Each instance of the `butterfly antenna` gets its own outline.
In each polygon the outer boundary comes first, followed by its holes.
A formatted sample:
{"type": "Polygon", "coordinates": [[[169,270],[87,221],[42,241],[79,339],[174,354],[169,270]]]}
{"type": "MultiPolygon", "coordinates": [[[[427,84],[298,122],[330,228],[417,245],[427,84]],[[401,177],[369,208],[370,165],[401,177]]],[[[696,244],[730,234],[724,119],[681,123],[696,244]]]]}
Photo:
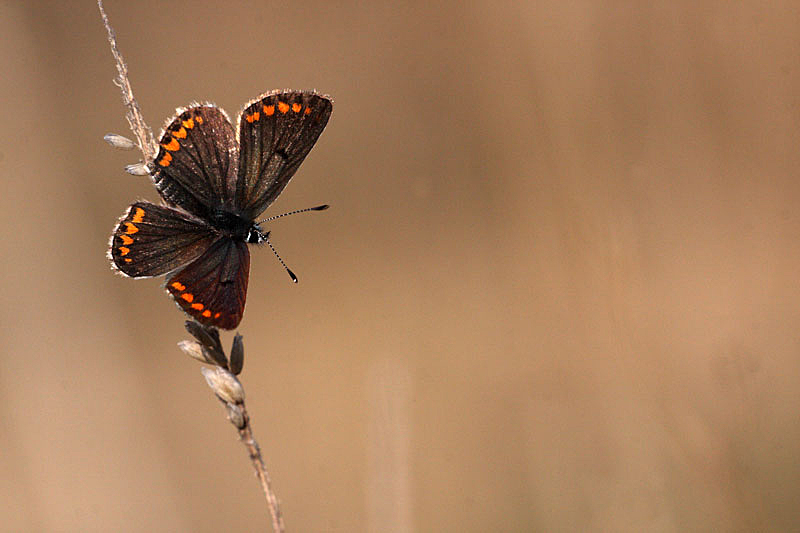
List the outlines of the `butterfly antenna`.
{"type": "Polygon", "coordinates": [[[290,276],[294,283],[298,283],[298,279],[294,273],[289,269],[272,244],[269,240],[264,241],[267,243],[274,254],[280,263],[284,268],[290,276]]]}
{"type": "Polygon", "coordinates": [[[296,214],[312,211],[322,211],[328,209],[330,206],[326,204],[324,205],[287,212],[279,215],[273,216],[263,220],[259,221],[258,224],[268,222],[284,217],[296,214]]]}

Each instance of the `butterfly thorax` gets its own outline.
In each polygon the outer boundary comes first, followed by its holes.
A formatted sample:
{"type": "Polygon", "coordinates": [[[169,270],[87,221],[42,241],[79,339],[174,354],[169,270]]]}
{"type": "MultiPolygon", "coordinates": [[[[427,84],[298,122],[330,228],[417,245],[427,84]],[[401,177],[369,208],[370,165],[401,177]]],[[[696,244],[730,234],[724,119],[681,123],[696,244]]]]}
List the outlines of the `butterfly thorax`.
{"type": "Polygon", "coordinates": [[[263,233],[259,225],[250,220],[224,208],[217,208],[211,213],[210,220],[213,226],[222,232],[227,234],[235,240],[240,240],[245,242],[254,243],[262,242],[264,238],[263,233]]]}

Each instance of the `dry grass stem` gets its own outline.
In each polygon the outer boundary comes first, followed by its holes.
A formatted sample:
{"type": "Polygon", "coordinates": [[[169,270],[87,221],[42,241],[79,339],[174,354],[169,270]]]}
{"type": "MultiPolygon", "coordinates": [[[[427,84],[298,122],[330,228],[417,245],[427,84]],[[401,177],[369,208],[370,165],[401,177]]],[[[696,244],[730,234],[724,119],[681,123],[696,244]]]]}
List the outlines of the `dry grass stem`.
{"type": "Polygon", "coordinates": [[[239,429],[239,433],[240,439],[247,449],[251,460],[255,469],[265,495],[271,515],[273,528],[275,532],[285,532],[283,518],[277,498],[272,488],[270,476],[264,464],[259,445],[253,436],[248,414],[243,402],[241,405],[241,412],[244,422],[243,427],[239,429]]]}
{"type": "MultiPolygon", "coordinates": [[[[229,419],[238,430],[240,439],[246,448],[263,490],[271,516],[273,530],[277,533],[283,533],[285,528],[277,497],[272,489],[270,477],[264,463],[259,446],[253,435],[249,417],[244,402],[244,389],[236,376],[241,372],[244,361],[244,350],[241,336],[235,335],[229,361],[222,347],[218,331],[214,328],[207,328],[194,321],[186,321],[186,329],[195,337],[196,341],[182,341],[178,346],[192,358],[213,366],[202,370],[208,384],[226,407],[229,419]]],[[[121,88],[128,121],[145,162],[126,167],[126,171],[135,175],[148,175],[147,164],[152,161],[157,151],[151,130],[144,120],[128,79],[127,67],[117,47],[115,35],[103,7],[102,0],[98,0],[98,6],[106,29],[111,50],[116,62],[118,73],[115,83],[121,88]]],[[[133,142],[121,136],[112,133],[104,138],[112,146],[122,149],[132,149],[133,142]]]]}
{"type": "Polygon", "coordinates": [[[144,120],[137,102],[134,97],[127,73],[127,66],[117,47],[115,33],[103,8],[102,0],[98,0],[98,5],[108,36],[109,43],[117,66],[118,76],[114,81],[121,90],[123,98],[123,102],[127,109],[126,116],[131,129],[136,138],[145,162],[149,163],[156,156],[157,148],[151,130],[144,120]]]}
{"type": "Polygon", "coordinates": [[[237,429],[241,442],[245,445],[265,496],[272,520],[273,530],[277,533],[283,533],[285,529],[279,503],[271,484],[271,480],[263,459],[258,442],[254,439],[249,416],[245,404],[245,392],[236,375],[241,372],[244,362],[244,349],[241,335],[237,334],[234,338],[229,358],[225,355],[217,328],[204,326],[194,321],[186,321],[186,329],[197,341],[181,341],[178,346],[191,358],[213,366],[201,370],[209,386],[226,408],[229,420],[237,429]]]}

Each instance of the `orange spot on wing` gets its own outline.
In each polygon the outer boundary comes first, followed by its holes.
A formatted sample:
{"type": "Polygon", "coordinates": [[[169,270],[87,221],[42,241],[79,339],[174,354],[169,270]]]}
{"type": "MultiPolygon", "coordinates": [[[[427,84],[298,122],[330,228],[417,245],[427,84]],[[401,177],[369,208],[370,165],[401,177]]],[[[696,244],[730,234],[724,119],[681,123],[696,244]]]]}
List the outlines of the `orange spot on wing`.
{"type": "Polygon", "coordinates": [[[181,295],[181,298],[190,303],[193,301],[193,297],[194,298],[192,293],[185,293],[181,295]]]}
{"type": "Polygon", "coordinates": [[[125,258],[125,262],[129,263],[132,262],[132,259],[128,258],[125,258]]]}
{"type": "Polygon", "coordinates": [[[171,154],[167,153],[165,153],[165,154],[161,160],[159,161],[159,165],[163,166],[161,167],[166,167],[170,165],[172,158],[171,154]]]}
{"type": "Polygon", "coordinates": [[[135,213],[132,221],[135,223],[141,223],[143,220],[145,213],[145,211],[141,208],[136,208],[136,212],[135,213]]]}
{"type": "Polygon", "coordinates": [[[120,237],[124,245],[129,245],[133,243],[133,239],[127,235],[123,234],[119,236],[120,237]]]}
{"type": "Polygon", "coordinates": [[[264,111],[267,116],[272,116],[275,111],[275,107],[276,106],[272,105],[266,106],[266,105],[262,107],[264,111]]]}
{"type": "Polygon", "coordinates": [[[302,105],[299,103],[295,103],[293,104],[292,105],[292,110],[295,112],[300,112],[301,108],[302,110],[302,105]]]}
{"type": "Polygon", "coordinates": [[[288,111],[290,106],[287,103],[281,102],[278,103],[278,108],[281,113],[286,114],[288,111]]]}
{"type": "Polygon", "coordinates": [[[196,120],[198,124],[203,124],[204,121],[202,117],[197,115],[196,120]]]}
{"type": "Polygon", "coordinates": [[[247,122],[251,123],[255,121],[258,121],[260,117],[260,112],[256,112],[252,114],[247,116],[246,117],[247,122]]]}
{"type": "Polygon", "coordinates": [[[311,109],[310,107],[306,107],[306,108],[304,112],[305,115],[309,115],[311,113],[311,109]]]}
{"type": "Polygon", "coordinates": [[[124,246],[120,246],[122,247],[119,247],[119,250],[122,256],[123,256],[127,255],[130,251],[130,249],[124,246]]]}
{"type": "Polygon", "coordinates": [[[179,291],[182,291],[186,289],[186,286],[176,281],[171,284],[172,287],[179,291]]]}
{"type": "Polygon", "coordinates": [[[182,126],[179,130],[174,132],[173,135],[177,138],[183,139],[186,138],[187,134],[186,129],[182,126]]]}
{"type": "Polygon", "coordinates": [[[126,233],[129,234],[134,234],[138,232],[139,230],[140,229],[133,224],[127,222],[123,224],[126,226],[126,233]]]}
{"type": "Polygon", "coordinates": [[[202,310],[204,307],[204,305],[203,304],[198,302],[199,303],[194,303],[190,306],[194,309],[198,310],[202,310]]]}
{"type": "Polygon", "coordinates": [[[207,318],[211,316],[211,312],[210,310],[206,310],[202,313],[202,317],[203,316],[207,318]]]}
{"type": "Polygon", "coordinates": [[[161,146],[167,150],[171,151],[175,151],[179,150],[180,146],[176,139],[174,137],[170,142],[166,144],[162,144],[161,146]]]}
{"type": "Polygon", "coordinates": [[[218,313],[215,313],[214,317],[215,319],[220,317],[221,313],[220,312],[216,312],[218,313]]]}
{"type": "Polygon", "coordinates": [[[182,125],[187,129],[192,129],[194,126],[194,122],[192,118],[187,119],[189,120],[182,121],[182,125]]]}

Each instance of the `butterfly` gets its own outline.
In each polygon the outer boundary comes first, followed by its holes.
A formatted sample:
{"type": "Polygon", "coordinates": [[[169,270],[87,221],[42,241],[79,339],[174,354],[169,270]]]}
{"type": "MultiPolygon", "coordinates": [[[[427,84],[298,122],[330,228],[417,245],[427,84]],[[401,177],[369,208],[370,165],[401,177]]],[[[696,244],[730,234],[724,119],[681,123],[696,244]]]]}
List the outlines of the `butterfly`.
{"type": "Polygon", "coordinates": [[[271,91],[248,103],[238,117],[238,141],[234,128],[224,111],[213,105],[195,105],[178,110],[162,134],[157,155],[147,167],[165,206],[141,201],[132,204],[120,220],[111,237],[109,255],[113,264],[121,273],[134,278],[166,275],[165,288],[182,310],[204,325],[227,329],[236,328],[243,317],[249,276],[249,244],[268,243],[269,232],[264,232],[256,219],[280,194],[319,138],[331,115],[333,101],[312,91],[271,91]]]}

